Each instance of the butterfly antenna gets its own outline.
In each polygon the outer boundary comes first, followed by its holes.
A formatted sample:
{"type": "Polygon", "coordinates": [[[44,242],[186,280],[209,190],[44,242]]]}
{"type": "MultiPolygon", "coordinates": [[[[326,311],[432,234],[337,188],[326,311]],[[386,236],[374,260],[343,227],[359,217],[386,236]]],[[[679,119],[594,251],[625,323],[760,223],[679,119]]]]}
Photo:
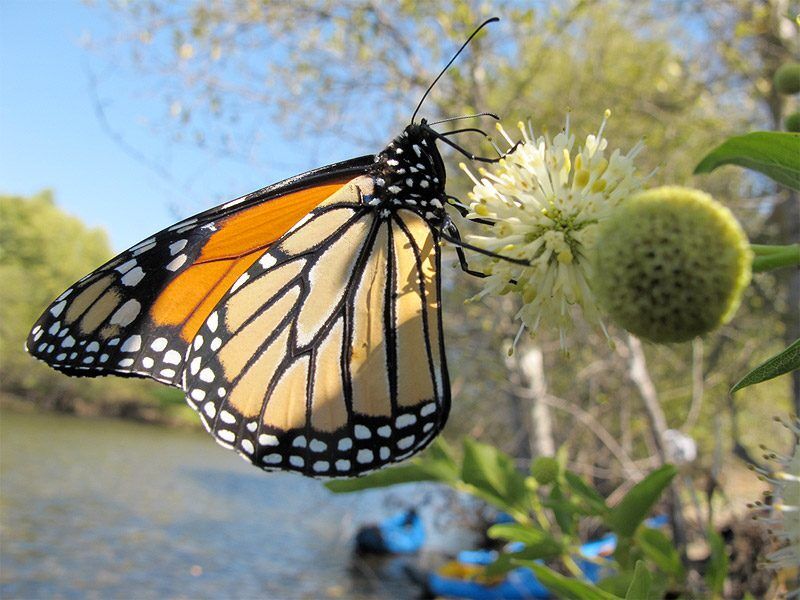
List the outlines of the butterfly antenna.
{"type": "Polygon", "coordinates": [[[482,112],[474,114],[452,117],[440,120],[433,122],[427,124],[432,126],[444,123],[460,120],[482,117],[487,116],[499,121],[500,117],[494,113],[486,112],[482,112]]]}
{"type": "Polygon", "coordinates": [[[416,116],[429,93],[444,74],[460,54],[468,45],[473,38],[487,25],[494,22],[499,21],[499,17],[493,17],[483,22],[469,37],[440,72],[424,93],[415,110],[412,115],[411,122],[413,124],[416,116]]]}

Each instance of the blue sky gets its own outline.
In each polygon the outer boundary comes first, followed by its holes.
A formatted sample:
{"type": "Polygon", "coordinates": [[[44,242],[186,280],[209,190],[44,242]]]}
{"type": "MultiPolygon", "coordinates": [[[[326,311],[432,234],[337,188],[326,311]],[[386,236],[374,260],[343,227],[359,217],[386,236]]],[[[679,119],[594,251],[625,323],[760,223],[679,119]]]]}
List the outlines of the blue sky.
{"type": "MultiPolygon", "coordinates": [[[[114,106],[109,125],[146,160],[137,160],[106,132],[96,114],[88,73],[105,58],[81,47],[82,38],[102,39],[113,33],[100,11],[75,0],[1,0],[0,5],[0,194],[30,195],[44,188],[53,189],[58,205],[90,225],[106,228],[115,250],[121,250],[181,218],[310,168],[376,150],[336,143],[334,156],[319,158],[319,140],[310,137],[289,142],[281,138],[276,124],[271,154],[251,164],[210,154],[189,146],[181,146],[143,126],[140,116],[160,114],[164,108],[163,99],[156,94],[134,97],[121,91],[115,96],[113,86],[103,89],[103,100],[110,97],[114,106]],[[169,175],[165,178],[145,163],[158,163],[169,175]]],[[[136,84],[136,73],[114,73],[121,90],[136,84]]]]}

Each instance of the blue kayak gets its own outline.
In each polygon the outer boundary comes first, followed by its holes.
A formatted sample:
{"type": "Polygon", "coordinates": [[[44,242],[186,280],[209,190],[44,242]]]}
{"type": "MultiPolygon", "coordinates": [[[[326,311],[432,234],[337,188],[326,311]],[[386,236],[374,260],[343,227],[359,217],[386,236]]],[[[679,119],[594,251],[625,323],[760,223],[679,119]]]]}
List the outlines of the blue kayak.
{"type": "Polygon", "coordinates": [[[363,527],[359,530],[356,536],[356,548],[358,552],[368,554],[409,554],[417,552],[423,544],[425,537],[425,531],[423,523],[416,510],[411,509],[402,513],[392,516],[377,524],[363,527]]]}
{"type": "MultiPolygon", "coordinates": [[[[494,562],[498,552],[487,550],[460,551],[456,560],[439,570],[428,574],[427,585],[430,591],[437,596],[478,600],[543,600],[553,598],[551,592],[539,582],[530,569],[520,568],[509,571],[503,580],[495,584],[482,583],[468,577],[482,573],[482,568],[494,562]]],[[[587,581],[596,583],[609,574],[609,561],[605,557],[612,555],[616,548],[618,537],[614,534],[608,534],[604,537],[581,545],[576,561],[587,581]]],[[[658,516],[644,521],[648,527],[655,528],[666,525],[667,517],[658,516]]],[[[506,548],[511,552],[522,549],[522,544],[511,544],[506,548]]]]}

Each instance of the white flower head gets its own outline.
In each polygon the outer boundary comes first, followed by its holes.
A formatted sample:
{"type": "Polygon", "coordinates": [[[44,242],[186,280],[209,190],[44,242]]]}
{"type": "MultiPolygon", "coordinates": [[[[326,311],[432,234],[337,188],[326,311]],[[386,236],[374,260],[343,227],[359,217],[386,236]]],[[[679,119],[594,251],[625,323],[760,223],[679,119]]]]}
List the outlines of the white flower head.
{"type": "MultiPolygon", "coordinates": [[[[788,419],[775,418],[788,429],[793,437],[792,449],[787,456],[763,448],[766,452],[764,458],[772,462],[773,468],[754,467],[759,474],[759,478],[771,484],[767,502],[758,501],[749,506],[757,509],[759,513],[756,518],[765,523],[776,545],[776,549],[766,556],[767,566],[774,570],[795,569],[800,565],[800,418],[794,416],[788,419]]],[[[800,597],[800,588],[788,592],[787,597],[800,597]]]]}
{"type": "MultiPolygon", "coordinates": [[[[547,135],[535,137],[529,124],[518,123],[522,141],[491,170],[479,168],[479,178],[462,164],[462,168],[474,182],[467,218],[488,221],[493,225],[482,225],[482,234],[467,236],[470,243],[493,253],[528,261],[529,267],[494,258],[480,258],[479,268],[487,275],[482,292],[475,298],[491,294],[519,293],[524,304],[517,315],[533,334],[542,326],[557,326],[565,348],[565,334],[571,325],[570,306],[579,305],[587,319],[605,329],[591,290],[593,272],[589,261],[597,235],[597,226],[621,202],[642,187],[645,178],[638,175],[633,161],[644,146],[640,141],[626,155],[617,150],[609,153],[603,131],[611,111],[607,111],[597,133],[587,135],[583,145],[576,145],[576,137],[570,130],[568,117],[564,130],[551,139],[547,135]]],[[[504,129],[498,125],[500,132],[512,148],[514,143],[504,129]]]]}

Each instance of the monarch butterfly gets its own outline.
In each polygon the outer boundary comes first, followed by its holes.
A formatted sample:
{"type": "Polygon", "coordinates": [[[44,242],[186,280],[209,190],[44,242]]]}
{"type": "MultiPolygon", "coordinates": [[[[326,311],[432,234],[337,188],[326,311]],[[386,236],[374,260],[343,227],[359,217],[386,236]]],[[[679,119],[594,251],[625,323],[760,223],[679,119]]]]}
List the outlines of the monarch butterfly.
{"type": "MultiPolygon", "coordinates": [[[[378,154],[359,157],[298,175],[188,218],[140,242],[77,282],[54,300],[34,326],[25,345],[30,353],[59,371],[74,376],[118,375],[150,378],[184,390],[188,402],[217,441],[265,470],[289,470],[312,476],[354,476],[406,458],[426,447],[444,426],[451,404],[442,327],[440,299],[440,239],[464,245],[446,212],[445,167],[435,142],[439,139],[462,151],[423,119],[415,124],[415,117],[432,86],[489,19],[473,33],[429,87],[404,131],[378,154]]],[[[461,267],[468,269],[459,245],[461,267]]]]}

